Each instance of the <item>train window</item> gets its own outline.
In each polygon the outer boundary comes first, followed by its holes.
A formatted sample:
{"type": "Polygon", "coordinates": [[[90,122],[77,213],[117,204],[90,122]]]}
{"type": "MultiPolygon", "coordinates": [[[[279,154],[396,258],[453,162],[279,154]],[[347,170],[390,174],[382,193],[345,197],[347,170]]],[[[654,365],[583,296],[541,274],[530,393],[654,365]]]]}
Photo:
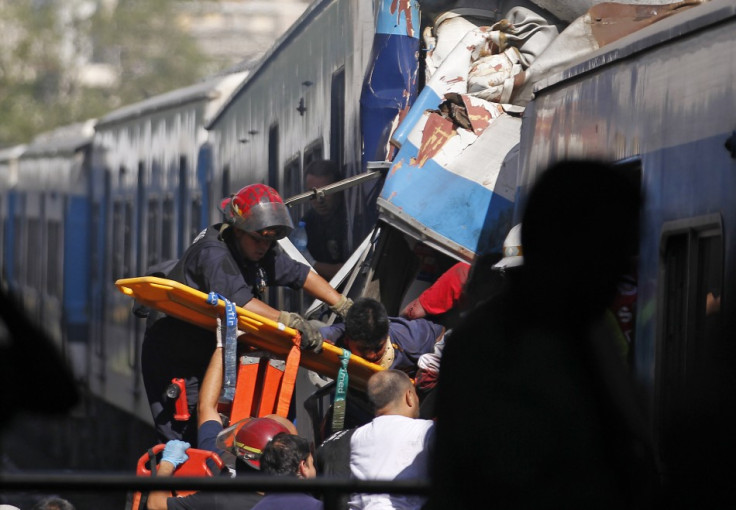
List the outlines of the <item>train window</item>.
{"type": "Polygon", "coordinates": [[[161,260],[168,260],[173,258],[174,254],[173,244],[174,242],[174,202],[173,197],[169,196],[165,198],[162,207],[162,220],[161,243],[161,260]]]}
{"type": "Polygon", "coordinates": [[[305,148],[304,153],[304,167],[306,168],[312,161],[319,160],[323,159],[323,142],[321,138],[317,140],[312,142],[305,148]]]}
{"type": "Polygon", "coordinates": [[[191,208],[191,224],[188,239],[185,239],[185,247],[188,247],[191,242],[195,239],[202,229],[202,225],[200,223],[202,212],[202,201],[201,196],[197,196],[192,199],[191,208]]]}
{"type": "Polygon", "coordinates": [[[111,251],[112,259],[112,279],[115,281],[123,277],[124,226],[124,207],[122,201],[114,201],[112,209],[112,222],[113,228],[110,229],[112,245],[111,251]]]}
{"type": "Polygon", "coordinates": [[[26,275],[26,281],[27,285],[34,289],[40,289],[42,280],[42,257],[36,255],[42,253],[42,226],[39,218],[32,218],[28,220],[27,251],[28,256],[25,260],[28,267],[28,271],[26,275]]]}
{"type": "MultiPolygon", "coordinates": [[[[14,252],[13,256],[16,282],[21,285],[25,280],[25,271],[28,265],[22,262],[26,259],[24,253],[26,233],[24,229],[23,218],[22,213],[18,211],[18,215],[13,220],[13,232],[15,233],[14,246],[14,252]]],[[[23,211],[23,207],[22,200],[19,200],[19,211],[23,211]]]]}
{"type": "MultiPolygon", "coordinates": [[[[297,154],[287,162],[284,168],[284,184],[282,190],[282,197],[287,198],[302,192],[302,178],[300,162],[300,154],[297,154]]],[[[303,207],[297,206],[295,207],[290,207],[290,212],[292,219],[296,224],[301,216],[303,207]]]]}
{"type": "Polygon", "coordinates": [[[345,68],[341,68],[333,73],[331,85],[330,135],[330,159],[338,163],[340,169],[344,163],[344,149],[345,97],[345,68]]]}
{"type": "Polygon", "coordinates": [[[61,223],[58,221],[49,221],[47,228],[47,258],[48,262],[47,277],[47,292],[50,296],[60,298],[61,296],[61,259],[62,261],[60,246],[63,246],[61,232],[61,223]]]}
{"type": "MultiPolygon", "coordinates": [[[[192,220],[186,214],[194,214],[194,210],[188,211],[187,206],[189,199],[188,176],[188,162],[186,156],[181,156],[179,162],[178,195],[177,211],[176,214],[179,221],[176,221],[177,228],[176,253],[182,253],[185,248],[188,244],[188,237],[189,231],[188,226],[192,220]]],[[[171,255],[167,257],[164,254],[164,260],[172,257],[171,255]]]]}
{"type": "Polygon", "coordinates": [[[269,128],[268,147],[268,185],[276,189],[280,189],[279,174],[280,170],[279,157],[279,147],[280,143],[279,138],[279,125],[276,123],[269,128]]]}
{"type": "Polygon", "coordinates": [[[146,262],[146,269],[157,263],[160,259],[161,248],[159,244],[161,241],[161,204],[158,199],[154,198],[148,201],[147,222],[148,226],[147,231],[147,242],[146,251],[147,255],[146,262]]]}
{"type": "Polygon", "coordinates": [[[696,219],[665,223],[662,240],[662,281],[660,292],[663,311],[658,342],[657,375],[657,444],[660,456],[673,472],[684,467],[694,452],[688,450],[688,438],[708,431],[693,428],[694,416],[700,416],[704,408],[718,408],[719,378],[723,372],[717,369],[727,347],[724,341],[720,308],[723,282],[723,239],[720,215],[710,215],[696,219]]]}
{"type": "Polygon", "coordinates": [[[223,169],[222,177],[221,196],[222,198],[227,197],[234,193],[236,190],[231,190],[231,173],[229,165],[225,165],[223,169]]]}
{"type": "Polygon", "coordinates": [[[123,243],[122,247],[123,255],[122,277],[132,277],[133,247],[133,202],[129,200],[125,202],[124,211],[123,243]]]}

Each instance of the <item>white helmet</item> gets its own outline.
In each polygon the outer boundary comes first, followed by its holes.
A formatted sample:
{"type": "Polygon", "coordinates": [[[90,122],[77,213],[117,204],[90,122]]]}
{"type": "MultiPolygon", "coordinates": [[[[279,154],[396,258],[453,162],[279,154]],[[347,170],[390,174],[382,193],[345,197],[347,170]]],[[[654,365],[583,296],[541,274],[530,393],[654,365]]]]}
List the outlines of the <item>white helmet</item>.
{"type": "Polygon", "coordinates": [[[503,258],[497,263],[493,267],[494,270],[502,271],[508,268],[516,267],[523,264],[523,252],[521,242],[521,224],[517,224],[510,230],[503,243],[503,258]]]}

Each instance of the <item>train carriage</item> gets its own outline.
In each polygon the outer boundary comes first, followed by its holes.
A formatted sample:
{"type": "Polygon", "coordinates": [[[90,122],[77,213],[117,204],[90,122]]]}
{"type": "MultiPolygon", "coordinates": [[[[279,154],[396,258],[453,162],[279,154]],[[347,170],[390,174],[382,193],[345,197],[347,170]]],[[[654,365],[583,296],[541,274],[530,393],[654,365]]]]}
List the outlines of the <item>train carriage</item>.
{"type": "Polygon", "coordinates": [[[87,277],[84,271],[85,243],[75,243],[76,220],[80,217],[77,210],[86,193],[87,157],[94,129],[94,119],[86,122],[62,127],[38,136],[24,149],[17,162],[17,178],[8,212],[8,226],[12,225],[13,233],[7,237],[7,282],[10,290],[16,294],[33,320],[44,324],[60,347],[68,348],[67,328],[77,326],[82,331],[86,330],[87,318],[84,303],[87,277]]]}
{"type": "MultiPolygon", "coordinates": [[[[520,184],[522,197],[538,174],[555,162],[569,158],[590,158],[616,161],[639,179],[644,198],[638,266],[638,288],[633,366],[637,379],[645,386],[651,399],[655,443],[664,478],[689,502],[696,503],[703,493],[688,494],[689,488],[709,478],[703,486],[716,485],[729,470],[717,464],[733,452],[733,442],[729,436],[733,426],[736,389],[732,374],[736,359],[732,345],[735,289],[736,207],[733,196],[736,185],[736,89],[736,40],[736,2],[715,0],[630,35],[539,84],[523,118],[521,161],[524,172],[520,184]]],[[[575,225],[570,225],[570,240],[575,238],[575,225]]],[[[574,256],[596,256],[583,250],[574,256]]],[[[560,240],[561,250],[570,241],[560,240]]]]}
{"type": "Polygon", "coordinates": [[[5,261],[12,261],[12,257],[10,253],[5,253],[9,250],[12,250],[13,244],[8,241],[14,236],[13,225],[7,221],[9,214],[14,208],[15,196],[14,189],[17,182],[18,161],[25,149],[26,145],[19,145],[0,150],[0,247],[0,265],[2,272],[0,275],[0,279],[3,289],[7,291],[7,285],[8,273],[13,273],[13,265],[8,266],[5,261]]]}

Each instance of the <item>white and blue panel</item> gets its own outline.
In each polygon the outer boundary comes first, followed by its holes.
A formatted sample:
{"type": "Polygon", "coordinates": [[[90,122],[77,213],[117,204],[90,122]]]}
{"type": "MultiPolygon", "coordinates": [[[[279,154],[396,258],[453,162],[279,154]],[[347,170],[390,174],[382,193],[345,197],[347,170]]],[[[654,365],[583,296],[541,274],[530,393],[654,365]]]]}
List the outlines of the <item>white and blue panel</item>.
{"type": "Polygon", "coordinates": [[[379,211],[406,224],[418,225],[434,240],[446,245],[449,251],[468,259],[475,255],[500,250],[503,240],[511,227],[511,218],[516,184],[518,147],[521,119],[505,114],[495,120],[477,137],[462,129],[445,143],[440,151],[421,165],[417,161],[425,124],[429,114],[425,114],[412,131],[396,158],[387,176],[378,201],[379,211]]]}

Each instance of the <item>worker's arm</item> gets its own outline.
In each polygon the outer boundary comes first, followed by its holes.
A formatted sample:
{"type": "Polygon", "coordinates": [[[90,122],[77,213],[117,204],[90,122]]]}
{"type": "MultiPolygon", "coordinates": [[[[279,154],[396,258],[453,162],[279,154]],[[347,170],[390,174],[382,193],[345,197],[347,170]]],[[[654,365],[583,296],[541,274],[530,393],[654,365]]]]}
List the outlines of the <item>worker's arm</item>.
{"type": "Polygon", "coordinates": [[[246,303],[241,307],[249,311],[272,320],[277,321],[279,316],[280,311],[273,308],[264,302],[256,298],[252,298],[246,303]]]}
{"type": "Polygon", "coordinates": [[[320,276],[316,272],[310,271],[304,283],[303,287],[309,294],[331,306],[335,305],[341,300],[342,295],[333,288],[325,279],[320,276]]]}
{"type": "Polygon", "coordinates": [[[211,421],[222,422],[218,409],[218,403],[222,387],[223,375],[223,348],[219,346],[215,349],[201,384],[198,403],[198,427],[201,427],[204,422],[211,421]]]}
{"type": "MultiPolygon", "coordinates": [[[[188,456],[185,451],[190,447],[189,443],[179,440],[170,440],[166,445],[163,453],[161,462],[156,472],[156,476],[171,476],[174,472],[176,467],[188,460],[188,456]]],[[[148,497],[147,506],[148,510],[167,510],[167,498],[172,497],[170,492],[165,490],[151,491],[148,497]]]]}

